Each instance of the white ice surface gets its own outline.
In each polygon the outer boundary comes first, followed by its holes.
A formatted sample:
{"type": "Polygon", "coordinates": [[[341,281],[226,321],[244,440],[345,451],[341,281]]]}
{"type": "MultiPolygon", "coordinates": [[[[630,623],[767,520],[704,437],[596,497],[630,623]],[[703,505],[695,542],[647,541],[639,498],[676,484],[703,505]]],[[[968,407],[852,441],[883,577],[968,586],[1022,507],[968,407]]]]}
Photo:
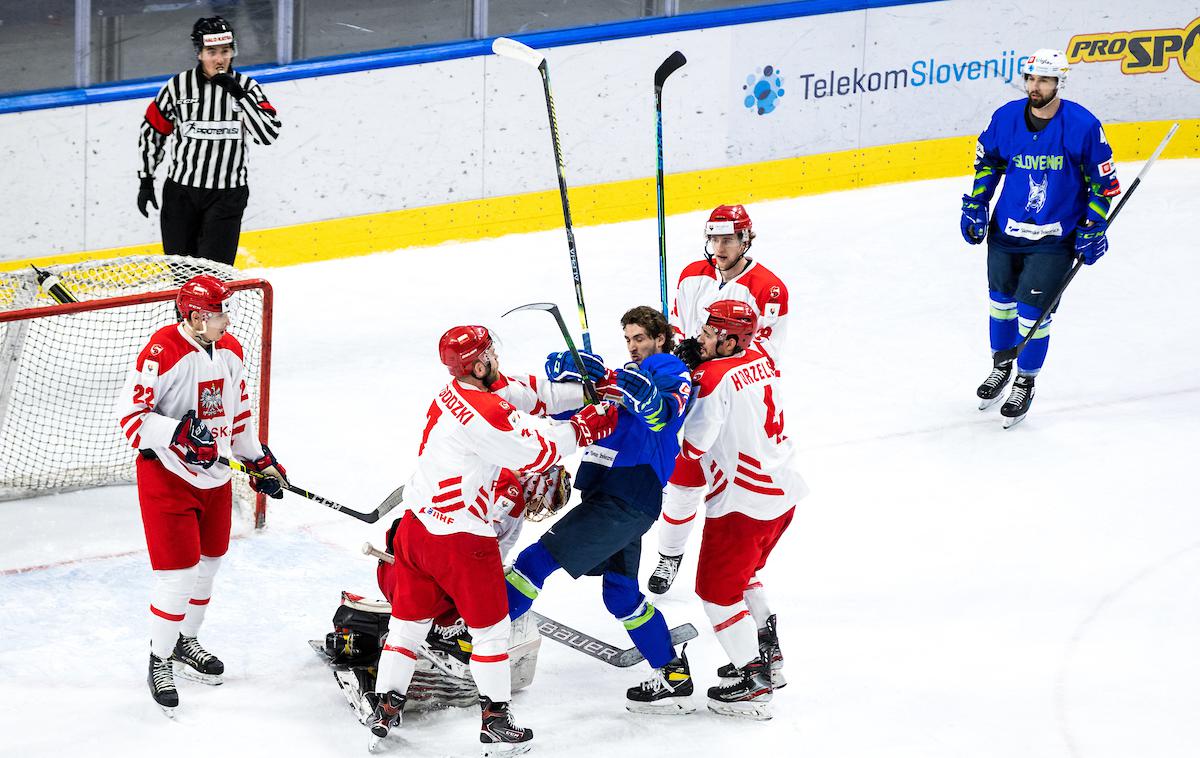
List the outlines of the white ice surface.
{"type": "MultiPolygon", "coordinates": [[[[1163,161],[1112,226],[1110,255],[1078,276],[1054,322],[1050,353],[1029,418],[1003,431],[997,411],[977,412],[973,390],[989,368],[984,250],[964,245],[957,233],[958,198],[967,179],[935,181],[751,205],[759,240],[753,252],[792,288],[786,419],[811,490],[764,575],[780,624],[790,686],[777,694],[771,723],[739,723],[704,712],[677,718],[632,716],[623,709],[623,693],[646,669],[615,670],[547,640],[533,686],[515,696],[515,713],[537,732],[535,753],[542,756],[780,755],[910,758],[1190,758],[1200,752],[1200,513],[1190,477],[1200,436],[1200,321],[1193,306],[1200,268],[1193,232],[1200,213],[1200,162],[1163,161]]],[[[271,507],[268,530],[236,538],[220,573],[202,639],[227,662],[226,683],[218,689],[183,681],[178,721],[170,722],[152,704],[145,685],[149,573],[134,490],[124,487],[0,504],[0,749],[4,756],[349,756],[364,754],[366,737],[306,640],[325,634],[341,588],[374,594],[374,564],[356,552],[363,540],[381,541],[383,532],[292,496],[271,507]]],[[[449,325],[480,321],[501,327],[505,369],[536,371],[559,340],[550,318],[533,312],[497,318],[515,304],[551,299],[577,330],[564,236],[558,231],[266,271],[277,292],[271,443],[296,483],[357,509],[371,510],[411,469],[429,398],[445,377],[436,359],[435,339],[449,325]]],[[[614,364],[624,358],[617,318],[631,304],[658,304],[655,224],[647,221],[576,230],[595,347],[614,364]]],[[[390,751],[396,755],[472,755],[477,749],[477,712],[466,708],[410,718],[390,751]]],[[[625,646],[627,637],[600,603],[598,582],[554,576],[538,610],[625,646]]],[[[723,657],[690,590],[695,549],[675,590],[657,603],[672,624],[692,621],[703,633],[688,649],[699,690],[711,685],[723,657]]],[[[701,251],[701,213],[669,218],[672,277],[701,251]]],[[[643,572],[653,564],[653,534],[645,543],[643,572]]],[[[1124,165],[1126,185],[1140,166],[1124,165]]]]}

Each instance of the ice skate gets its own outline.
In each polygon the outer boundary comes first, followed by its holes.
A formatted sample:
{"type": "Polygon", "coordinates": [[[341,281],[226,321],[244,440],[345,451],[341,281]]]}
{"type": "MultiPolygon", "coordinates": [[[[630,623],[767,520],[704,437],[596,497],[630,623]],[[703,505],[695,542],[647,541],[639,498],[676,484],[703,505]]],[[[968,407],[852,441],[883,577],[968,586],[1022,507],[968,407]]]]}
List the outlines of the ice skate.
{"type": "Polygon", "coordinates": [[[169,718],[174,718],[174,710],[179,704],[178,692],[175,686],[171,659],[162,659],[151,653],[149,662],[148,681],[151,694],[155,702],[169,718]]]}
{"type": "Polygon", "coordinates": [[[977,389],[977,395],[980,399],[979,409],[984,410],[990,407],[1000,400],[1003,391],[1010,379],[1013,365],[1011,360],[993,368],[988,376],[977,389]]]}
{"type": "Polygon", "coordinates": [[[1003,425],[1005,429],[1011,428],[1022,421],[1030,408],[1035,392],[1035,376],[1019,374],[1015,380],[1011,391],[1001,408],[1001,414],[1005,419],[1003,425]]]}
{"type": "MultiPolygon", "coordinates": [[[[777,616],[773,613],[767,620],[766,625],[758,630],[758,642],[761,659],[769,665],[771,674],[772,688],[778,690],[786,686],[787,681],[783,673],[783,659],[777,635],[777,616]]],[[[720,667],[717,672],[718,677],[724,680],[735,680],[741,677],[741,673],[731,662],[720,667]]]]}
{"type": "Polygon", "coordinates": [[[660,559],[648,582],[648,590],[654,594],[663,594],[669,590],[677,576],[683,555],[673,556],[664,555],[660,553],[660,559]]]}
{"type": "Polygon", "coordinates": [[[480,700],[482,716],[480,739],[482,747],[481,753],[485,758],[491,756],[509,756],[522,754],[530,750],[533,730],[517,726],[510,711],[508,702],[495,702],[481,695],[480,700]]]}
{"type": "Polygon", "coordinates": [[[773,717],[769,707],[773,690],[768,669],[761,659],[755,659],[738,671],[739,677],[722,684],[708,689],[708,709],[718,714],[757,720],[767,720],[773,717]]]}
{"type": "Polygon", "coordinates": [[[180,634],[170,660],[174,663],[175,673],[185,678],[215,686],[223,683],[224,664],[221,660],[203,648],[195,637],[187,637],[180,634]]]}
{"type": "Polygon", "coordinates": [[[685,646],[678,657],[659,669],[655,669],[650,677],[639,685],[628,689],[626,707],[630,712],[666,715],[680,715],[694,712],[696,708],[691,698],[694,688],[687,659],[685,646]]]}
{"type": "Polygon", "coordinates": [[[426,640],[427,645],[431,650],[444,653],[465,666],[468,666],[473,648],[469,632],[464,622],[460,619],[453,624],[446,626],[432,625],[426,640]]]}
{"type": "Polygon", "coordinates": [[[402,709],[407,697],[397,692],[391,691],[385,694],[374,692],[366,693],[365,697],[372,710],[372,714],[367,723],[371,733],[368,743],[368,750],[374,752],[379,748],[380,744],[389,734],[392,729],[400,725],[402,718],[402,709]]]}

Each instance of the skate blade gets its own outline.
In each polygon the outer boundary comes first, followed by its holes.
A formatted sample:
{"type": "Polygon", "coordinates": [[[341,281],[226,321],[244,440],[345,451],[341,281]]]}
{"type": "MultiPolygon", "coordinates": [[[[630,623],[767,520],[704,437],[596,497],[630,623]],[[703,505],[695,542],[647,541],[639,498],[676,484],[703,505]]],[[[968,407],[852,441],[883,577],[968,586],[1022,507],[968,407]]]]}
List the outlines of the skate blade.
{"type": "Polygon", "coordinates": [[[1025,417],[1028,414],[1022,414],[1021,416],[1013,417],[1005,417],[1003,424],[1003,429],[1008,429],[1013,427],[1020,423],[1025,417]]]}
{"type": "Polygon", "coordinates": [[[156,705],[163,713],[166,717],[172,720],[176,720],[175,710],[176,712],[176,707],[172,707],[160,705],[156,703],[156,705]]]}
{"type": "Polygon", "coordinates": [[[173,668],[175,676],[213,686],[218,686],[223,684],[223,675],[212,675],[199,672],[184,663],[177,661],[173,661],[173,668]]]}
{"type": "Polygon", "coordinates": [[[523,754],[529,752],[532,745],[530,741],[519,743],[483,743],[480,755],[484,758],[490,758],[494,756],[514,756],[523,754]]]}
{"type": "Polygon", "coordinates": [[[626,707],[629,712],[654,715],[685,715],[695,712],[697,708],[690,697],[673,698],[668,702],[645,703],[627,700],[626,707]]]}
{"type": "Polygon", "coordinates": [[[980,399],[978,407],[979,411],[987,410],[1003,399],[1003,392],[1001,391],[996,397],[989,399],[980,399]]]}
{"type": "Polygon", "coordinates": [[[387,738],[383,737],[379,737],[373,734],[371,734],[368,740],[367,750],[371,753],[375,753],[380,751],[383,741],[387,738]]]}
{"type": "Polygon", "coordinates": [[[751,701],[730,703],[714,700],[710,698],[707,704],[709,710],[720,715],[724,715],[739,718],[762,721],[769,720],[773,717],[768,700],[757,702],[751,701]]]}
{"type": "Polygon", "coordinates": [[[778,690],[787,686],[787,680],[781,671],[774,670],[771,672],[772,684],[772,690],[778,690]]]}

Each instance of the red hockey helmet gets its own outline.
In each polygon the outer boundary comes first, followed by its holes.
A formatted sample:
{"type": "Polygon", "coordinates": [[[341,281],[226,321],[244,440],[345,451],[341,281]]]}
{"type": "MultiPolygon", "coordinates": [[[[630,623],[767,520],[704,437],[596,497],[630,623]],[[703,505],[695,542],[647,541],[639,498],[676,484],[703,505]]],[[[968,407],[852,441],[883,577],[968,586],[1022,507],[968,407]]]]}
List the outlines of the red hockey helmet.
{"type": "Polygon", "coordinates": [[[758,319],[754,309],[744,302],[732,300],[720,300],[705,308],[709,314],[706,324],[714,329],[720,337],[733,337],[737,339],[739,350],[748,348],[757,331],[757,325],[758,319]]]}
{"type": "Polygon", "coordinates": [[[227,309],[225,302],[230,298],[231,292],[224,283],[212,275],[202,274],[189,279],[179,290],[176,299],[176,306],[181,320],[186,320],[194,310],[205,314],[224,313],[227,309]]]}
{"type": "Polygon", "coordinates": [[[474,363],[494,344],[491,335],[485,327],[476,325],[455,326],[442,335],[439,341],[439,355],[442,362],[449,370],[450,374],[455,377],[471,375],[474,363]]]}
{"type": "Polygon", "coordinates": [[[735,234],[740,238],[743,243],[748,244],[753,237],[752,222],[744,206],[738,205],[720,205],[712,211],[705,226],[705,236],[735,234]]]}

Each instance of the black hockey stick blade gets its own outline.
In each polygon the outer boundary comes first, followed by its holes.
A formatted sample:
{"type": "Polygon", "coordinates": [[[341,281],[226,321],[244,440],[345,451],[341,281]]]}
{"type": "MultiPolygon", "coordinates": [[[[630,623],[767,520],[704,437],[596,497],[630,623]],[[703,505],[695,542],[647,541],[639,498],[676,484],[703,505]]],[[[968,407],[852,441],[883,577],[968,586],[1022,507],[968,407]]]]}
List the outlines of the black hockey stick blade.
{"type": "MultiPolygon", "coordinates": [[[[530,613],[542,635],[596,659],[620,668],[630,667],[645,659],[635,646],[624,650],[618,648],[531,610],[530,613]]],[[[698,633],[692,624],[684,624],[670,630],[672,644],[679,644],[698,637],[698,633]]]]}
{"type": "MultiPolygon", "coordinates": [[[[374,511],[367,513],[359,512],[298,487],[283,481],[280,486],[285,490],[313,501],[361,521],[372,524],[378,521],[383,514],[395,507],[402,498],[403,486],[395,492],[388,498],[398,497],[398,499],[385,509],[387,501],[374,511]]],[[[239,461],[219,456],[216,461],[234,470],[246,474],[253,478],[262,479],[271,478],[266,475],[249,469],[239,461]]]]}
{"type": "Polygon", "coordinates": [[[654,77],[654,84],[657,89],[661,89],[666,80],[676,71],[687,63],[687,60],[683,53],[677,50],[665,59],[656,70],[654,77]]]}
{"type": "Polygon", "coordinates": [[[539,302],[518,306],[502,314],[502,318],[515,312],[525,310],[540,310],[550,313],[556,322],[572,356],[577,369],[581,374],[585,396],[589,403],[595,404],[599,403],[599,396],[593,383],[587,374],[585,366],[556,304],[544,302],[539,302]]]}

